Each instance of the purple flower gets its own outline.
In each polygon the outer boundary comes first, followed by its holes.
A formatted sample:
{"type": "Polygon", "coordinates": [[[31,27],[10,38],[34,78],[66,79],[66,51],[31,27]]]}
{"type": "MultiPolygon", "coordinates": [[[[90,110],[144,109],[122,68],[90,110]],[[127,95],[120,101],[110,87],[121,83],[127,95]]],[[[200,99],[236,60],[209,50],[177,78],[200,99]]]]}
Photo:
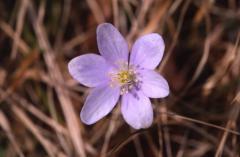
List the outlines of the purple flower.
{"type": "Polygon", "coordinates": [[[162,59],[165,46],[162,37],[155,33],[148,34],[141,37],[134,43],[129,57],[129,52],[128,45],[126,41],[115,27],[108,23],[103,23],[98,26],[97,31],[97,43],[101,56],[94,54],[88,54],[79,56],[71,60],[67,66],[72,77],[84,85],[93,88],[91,92],[88,96],[80,114],[81,119],[84,123],[89,125],[96,122],[108,114],[114,107],[117,103],[121,95],[121,112],[126,122],[135,129],[146,128],[152,124],[153,118],[153,111],[149,97],[150,98],[161,98],[166,97],[169,93],[169,87],[167,81],[160,75],[156,72],[154,70],[158,65],[162,59]]]}

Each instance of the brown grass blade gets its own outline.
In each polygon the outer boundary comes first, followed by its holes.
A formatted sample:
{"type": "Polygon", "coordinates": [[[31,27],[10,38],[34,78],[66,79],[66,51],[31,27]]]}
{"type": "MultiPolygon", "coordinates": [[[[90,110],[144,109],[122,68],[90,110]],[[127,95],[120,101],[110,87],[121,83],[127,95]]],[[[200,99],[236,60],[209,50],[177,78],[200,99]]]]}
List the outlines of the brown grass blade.
{"type": "Polygon", "coordinates": [[[16,140],[16,138],[13,134],[11,130],[9,120],[8,122],[7,118],[4,113],[0,110],[0,125],[3,129],[6,132],[7,136],[12,144],[15,150],[20,157],[24,157],[24,156],[23,152],[22,152],[20,147],[16,140]]]}
{"type": "Polygon", "coordinates": [[[21,109],[15,105],[13,105],[12,108],[12,110],[19,119],[25,126],[27,128],[28,128],[39,141],[42,145],[48,154],[49,156],[54,157],[57,155],[65,156],[61,151],[57,149],[57,148],[53,143],[43,136],[39,130],[39,128],[35,125],[34,124],[22,109],[21,109]]]}
{"type": "Polygon", "coordinates": [[[66,120],[70,135],[71,138],[75,147],[76,152],[80,155],[78,156],[84,157],[86,156],[81,135],[81,132],[78,119],[74,111],[72,102],[71,101],[68,95],[68,94],[62,86],[61,88],[61,84],[58,84],[58,82],[64,82],[63,77],[58,66],[55,62],[53,54],[55,54],[54,53],[47,38],[46,33],[42,24],[43,23],[39,23],[39,21],[34,10],[32,5],[30,5],[29,10],[29,12],[32,16],[32,23],[35,30],[36,35],[38,39],[39,44],[44,51],[45,51],[44,58],[50,75],[53,82],[57,83],[54,84],[56,92],[57,92],[58,98],[61,104],[62,109],[66,120]]]}
{"type": "Polygon", "coordinates": [[[20,40],[21,33],[23,28],[25,15],[27,10],[28,1],[26,0],[22,0],[21,3],[20,8],[18,14],[17,21],[16,32],[14,34],[13,40],[13,44],[11,54],[11,58],[14,59],[15,59],[18,48],[18,47],[20,40]]]}

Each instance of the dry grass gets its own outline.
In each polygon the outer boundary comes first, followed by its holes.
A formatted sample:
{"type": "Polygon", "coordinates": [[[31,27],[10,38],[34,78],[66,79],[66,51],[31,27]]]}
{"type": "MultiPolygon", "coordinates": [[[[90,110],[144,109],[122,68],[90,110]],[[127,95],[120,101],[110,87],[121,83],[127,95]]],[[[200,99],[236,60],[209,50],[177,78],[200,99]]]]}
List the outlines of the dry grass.
{"type": "Polygon", "coordinates": [[[41,157],[46,156],[53,157],[57,156],[64,157],[104,157],[108,156],[145,157],[240,157],[240,120],[239,116],[240,102],[240,2],[236,0],[215,1],[211,0],[90,0],[73,0],[52,1],[42,0],[36,1],[26,0],[0,1],[0,153],[0,157],[41,157]],[[164,99],[152,100],[155,112],[154,123],[150,129],[134,131],[123,121],[118,107],[108,116],[94,125],[86,126],[79,120],[79,113],[88,92],[88,89],[80,85],[71,78],[67,70],[67,63],[73,57],[90,52],[97,52],[95,31],[98,24],[104,22],[111,22],[124,34],[130,45],[141,35],[152,32],[160,33],[165,40],[166,48],[164,59],[157,70],[168,79],[171,89],[171,95],[164,99]]]}

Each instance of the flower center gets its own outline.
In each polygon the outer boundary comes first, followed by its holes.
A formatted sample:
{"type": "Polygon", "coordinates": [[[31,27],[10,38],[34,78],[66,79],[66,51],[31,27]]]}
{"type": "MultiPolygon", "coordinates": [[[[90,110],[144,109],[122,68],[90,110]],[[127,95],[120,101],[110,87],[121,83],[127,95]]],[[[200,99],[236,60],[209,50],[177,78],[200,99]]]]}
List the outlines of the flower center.
{"type": "Polygon", "coordinates": [[[135,76],[132,71],[127,70],[124,70],[120,71],[117,75],[117,79],[120,84],[127,84],[131,83],[135,76]]]}
{"type": "Polygon", "coordinates": [[[111,84],[109,85],[113,86],[117,84],[118,85],[120,85],[121,91],[121,95],[125,94],[134,89],[138,90],[140,86],[140,81],[138,79],[138,75],[136,71],[132,68],[126,68],[119,70],[117,73],[113,74],[111,74],[111,84]]]}

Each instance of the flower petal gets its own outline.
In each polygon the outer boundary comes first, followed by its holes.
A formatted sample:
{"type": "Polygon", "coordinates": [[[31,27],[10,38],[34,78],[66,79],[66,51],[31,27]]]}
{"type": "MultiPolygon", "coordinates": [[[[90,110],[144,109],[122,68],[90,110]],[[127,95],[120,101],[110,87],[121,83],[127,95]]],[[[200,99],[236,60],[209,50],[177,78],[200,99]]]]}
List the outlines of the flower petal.
{"type": "Polygon", "coordinates": [[[127,62],[128,60],[128,45],[126,41],[117,29],[111,24],[107,23],[102,23],[104,24],[100,24],[97,28],[97,40],[98,48],[102,56],[108,61],[115,65],[122,62],[127,62]]]}
{"type": "Polygon", "coordinates": [[[153,110],[149,98],[145,96],[141,91],[138,92],[134,94],[130,93],[123,95],[122,99],[121,110],[123,117],[127,123],[131,126],[136,129],[147,128],[152,124],[153,118],[153,110]]]}
{"type": "Polygon", "coordinates": [[[139,38],[134,44],[132,48],[130,60],[130,64],[148,69],[155,69],[160,62],[163,56],[163,54],[165,47],[164,42],[161,36],[156,33],[150,33],[152,34],[145,35],[139,38]]]}
{"type": "Polygon", "coordinates": [[[113,109],[117,102],[119,98],[120,94],[120,89],[119,87],[113,88],[108,85],[102,85],[102,86],[94,88],[90,94],[87,98],[85,103],[81,111],[80,115],[82,122],[89,125],[94,123],[96,122],[105,116],[113,109]]]}
{"type": "Polygon", "coordinates": [[[106,62],[104,58],[98,55],[92,54],[85,54],[87,55],[82,55],[74,58],[70,61],[68,65],[68,69],[72,77],[77,80],[82,84],[89,87],[95,87],[100,85],[108,81],[107,73],[109,68],[109,66],[106,62]]]}
{"type": "Polygon", "coordinates": [[[141,73],[142,79],[141,77],[142,85],[141,83],[141,88],[143,92],[147,97],[154,98],[161,98],[165,97],[169,95],[169,87],[168,83],[161,75],[156,72],[152,70],[142,70],[141,73]]]}

